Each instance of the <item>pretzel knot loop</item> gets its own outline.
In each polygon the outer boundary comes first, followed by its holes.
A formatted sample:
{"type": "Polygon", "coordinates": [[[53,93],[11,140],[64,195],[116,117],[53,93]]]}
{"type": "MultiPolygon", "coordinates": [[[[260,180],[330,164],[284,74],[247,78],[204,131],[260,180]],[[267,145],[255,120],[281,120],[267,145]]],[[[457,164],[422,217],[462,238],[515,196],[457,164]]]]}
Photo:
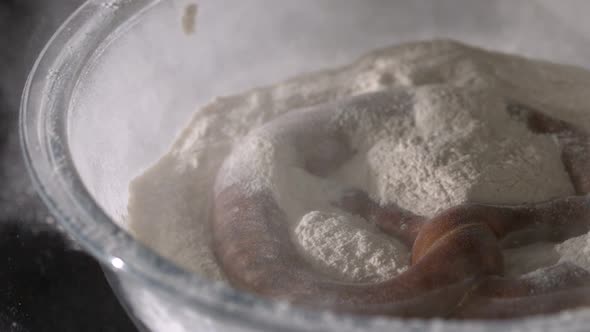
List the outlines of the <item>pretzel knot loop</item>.
{"type": "MultiPolygon", "coordinates": [[[[585,171],[590,169],[590,149],[587,135],[574,127],[519,104],[509,103],[506,110],[528,124],[530,129],[538,133],[555,135],[562,149],[562,159],[578,195],[540,203],[511,206],[464,204],[445,210],[429,220],[393,205],[383,206],[376,203],[360,190],[349,190],[335,205],[376,224],[383,232],[399,239],[412,249],[411,265],[404,273],[385,281],[371,284],[344,283],[331,280],[310,266],[299,254],[292,240],[285,214],[275,199],[273,184],[263,183],[256,186],[250,185],[259,174],[247,171],[254,157],[251,153],[230,154],[218,174],[213,203],[213,250],[231,285],[266,297],[284,299],[295,303],[360,314],[390,315],[407,317],[510,318],[555,312],[565,309],[590,305],[590,273],[570,263],[562,263],[544,268],[540,272],[516,277],[505,277],[502,248],[539,241],[559,241],[588,232],[590,216],[590,201],[587,196],[590,183],[585,171]]],[[[355,97],[337,104],[290,112],[270,122],[250,136],[264,136],[276,151],[291,151],[295,165],[316,176],[324,176],[335,170],[356,153],[347,140],[356,123],[345,120],[356,118],[347,113],[373,112],[382,117],[398,116],[405,108],[383,105],[407,105],[409,96],[405,93],[388,91],[355,97]]],[[[244,150],[248,137],[234,148],[244,150]]]]}

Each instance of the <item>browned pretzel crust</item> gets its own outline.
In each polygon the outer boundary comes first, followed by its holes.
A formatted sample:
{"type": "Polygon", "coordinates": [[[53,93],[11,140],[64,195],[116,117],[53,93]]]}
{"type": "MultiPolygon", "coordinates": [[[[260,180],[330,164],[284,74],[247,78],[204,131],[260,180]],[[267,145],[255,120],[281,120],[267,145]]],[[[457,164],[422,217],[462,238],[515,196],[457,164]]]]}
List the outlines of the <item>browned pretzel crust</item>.
{"type": "MultiPolygon", "coordinates": [[[[382,231],[399,239],[412,248],[411,266],[405,272],[384,282],[369,284],[346,283],[334,281],[314,269],[300,257],[292,241],[285,215],[269,190],[246,192],[239,183],[222,188],[215,195],[213,225],[215,254],[229,281],[236,287],[267,297],[344,312],[399,316],[403,317],[510,318],[555,312],[590,304],[590,273],[570,263],[564,263],[546,268],[540,273],[511,278],[503,277],[504,267],[501,247],[543,240],[560,241],[589,231],[590,203],[586,195],[590,189],[590,177],[585,174],[590,164],[588,137],[581,129],[515,103],[508,105],[508,111],[524,120],[535,133],[555,135],[562,148],[562,159],[578,195],[545,202],[512,206],[500,206],[480,204],[463,204],[446,210],[429,220],[393,205],[380,207],[363,192],[352,190],[344,195],[336,205],[377,225],[382,231]],[[507,242],[503,242],[508,236],[521,233],[529,235],[507,242]]],[[[325,175],[354,154],[343,135],[343,129],[328,122],[331,109],[321,106],[316,109],[284,116],[267,125],[282,124],[284,130],[277,131],[277,140],[289,139],[294,142],[324,142],[333,148],[333,153],[306,151],[306,143],[296,148],[301,158],[301,167],[314,174],[325,175]]],[[[391,110],[391,117],[405,110],[391,110]]],[[[351,103],[363,104],[362,98],[351,103]]],[[[385,98],[377,93],[371,98],[385,98]]],[[[367,106],[362,111],[376,111],[367,106]]],[[[223,169],[219,176],[225,176],[223,169]]]]}

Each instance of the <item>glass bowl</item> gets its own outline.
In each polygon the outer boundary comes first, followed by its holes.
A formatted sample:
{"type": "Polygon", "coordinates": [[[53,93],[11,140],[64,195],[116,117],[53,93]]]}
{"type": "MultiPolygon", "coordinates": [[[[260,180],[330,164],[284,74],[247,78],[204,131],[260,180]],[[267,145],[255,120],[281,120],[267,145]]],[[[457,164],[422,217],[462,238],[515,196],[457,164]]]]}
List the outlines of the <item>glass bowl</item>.
{"type": "Polygon", "coordinates": [[[238,0],[161,1],[157,0],[91,0],[80,7],[56,33],[42,52],[29,77],[23,96],[20,122],[23,148],[28,168],[41,195],[59,222],[82,247],[100,261],[114,289],[140,328],[161,331],[433,331],[584,330],[590,323],[590,315],[582,311],[507,321],[457,321],[368,318],[311,311],[261,299],[190,273],[168,261],[136,240],[127,232],[125,219],[129,182],[166,151],[195,108],[213,98],[280,81],[298,73],[345,64],[371,49],[411,40],[447,37],[488,48],[590,67],[590,22],[584,16],[590,6],[586,1],[524,1],[418,0],[410,1],[302,0],[298,1],[238,0]],[[190,13],[198,8],[195,23],[190,13]]]}

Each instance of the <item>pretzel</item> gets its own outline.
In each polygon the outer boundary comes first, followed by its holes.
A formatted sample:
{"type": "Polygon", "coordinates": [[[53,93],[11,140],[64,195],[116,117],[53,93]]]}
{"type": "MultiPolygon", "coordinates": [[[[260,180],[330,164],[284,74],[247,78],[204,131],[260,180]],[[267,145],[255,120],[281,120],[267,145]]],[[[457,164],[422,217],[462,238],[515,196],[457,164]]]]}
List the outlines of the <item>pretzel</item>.
{"type": "MultiPolygon", "coordinates": [[[[229,182],[225,178],[234,177],[236,160],[226,161],[219,172],[216,184],[213,211],[213,251],[232,286],[270,298],[284,300],[297,304],[356,314],[425,318],[440,317],[472,319],[512,318],[553,312],[590,305],[590,273],[570,263],[562,263],[545,268],[539,273],[515,277],[505,277],[502,249],[541,241],[560,241],[586,233],[590,228],[590,202],[586,195],[590,189],[590,179],[583,172],[590,169],[590,151],[587,134],[568,123],[551,118],[538,111],[516,103],[508,103],[506,111],[525,122],[534,133],[555,135],[562,149],[562,160],[576,190],[576,195],[539,203],[508,206],[467,203],[450,208],[429,219],[393,205],[380,206],[362,191],[353,189],[345,193],[334,205],[376,224],[381,231],[398,239],[411,248],[411,263],[406,271],[386,281],[366,284],[335,281],[314,268],[300,256],[291,236],[286,215],[274,198],[271,185],[246,190],[253,173],[229,182]],[[543,282],[551,277],[552,283],[543,282]]],[[[377,117],[400,116],[409,111],[408,102],[412,97],[400,90],[362,95],[334,103],[288,113],[266,124],[251,135],[264,135],[278,149],[294,149],[296,166],[316,176],[327,176],[356,154],[348,137],[356,125],[351,119],[354,112],[371,112],[377,117]]]]}

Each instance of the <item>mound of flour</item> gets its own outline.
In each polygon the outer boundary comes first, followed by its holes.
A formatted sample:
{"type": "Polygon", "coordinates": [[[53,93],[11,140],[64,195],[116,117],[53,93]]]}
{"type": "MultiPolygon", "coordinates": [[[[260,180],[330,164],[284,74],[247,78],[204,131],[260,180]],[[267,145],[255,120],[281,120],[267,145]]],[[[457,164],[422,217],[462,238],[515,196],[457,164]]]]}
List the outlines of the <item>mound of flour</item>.
{"type": "Polygon", "coordinates": [[[300,244],[308,254],[312,256],[318,268],[347,281],[370,282],[382,281],[406,270],[409,260],[409,255],[407,251],[401,250],[402,245],[396,241],[380,233],[375,229],[367,226],[367,222],[356,216],[349,215],[345,213],[332,213],[316,211],[311,211],[303,216],[295,231],[300,244]]]}
{"type": "MultiPolygon", "coordinates": [[[[292,222],[293,237],[303,255],[313,264],[336,279],[355,281],[383,280],[404,271],[408,259],[407,248],[376,230],[364,220],[340,211],[331,204],[345,188],[361,188],[381,203],[395,203],[414,212],[430,216],[441,210],[466,201],[489,203],[517,203],[538,201],[573,194],[573,188],[560,160],[560,152],[552,136],[532,134],[521,121],[510,117],[506,109],[507,103],[515,101],[590,130],[590,101],[586,97],[590,92],[590,74],[582,69],[481,50],[451,41],[432,41],[407,44],[375,51],[346,67],[304,75],[269,87],[260,88],[238,95],[218,98],[197,112],[169,153],[130,184],[129,220],[132,233],[146,244],[181,266],[214,279],[224,279],[210,249],[209,210],[215,174],[236,141],[241,143],[249,132],[281,114],[303,107],[332,102],[347,97],[383,90],[404,90],[411,96],[405,113],[388,121],[373,121],[368,114],[354,119],[360,124],[353,141],[358,152],[355,157],[329,178],[320,179],[297,169],[265,162],[272,151],[266,144],[254,145],[248,153],[259,162],[248,166],[263,176],[272,167],[280,169],[276,186],[277,198],[292,222]]],[[[523,270],[518,262],[539,261],[540,256],[573,261],[589,269],[590,262],[579,257],[588,244],[585,236],[554,246],[547,245],[528,250],[506,252],[510,264],[521,273],[536,269],[535,263],[523,270]]]]}

